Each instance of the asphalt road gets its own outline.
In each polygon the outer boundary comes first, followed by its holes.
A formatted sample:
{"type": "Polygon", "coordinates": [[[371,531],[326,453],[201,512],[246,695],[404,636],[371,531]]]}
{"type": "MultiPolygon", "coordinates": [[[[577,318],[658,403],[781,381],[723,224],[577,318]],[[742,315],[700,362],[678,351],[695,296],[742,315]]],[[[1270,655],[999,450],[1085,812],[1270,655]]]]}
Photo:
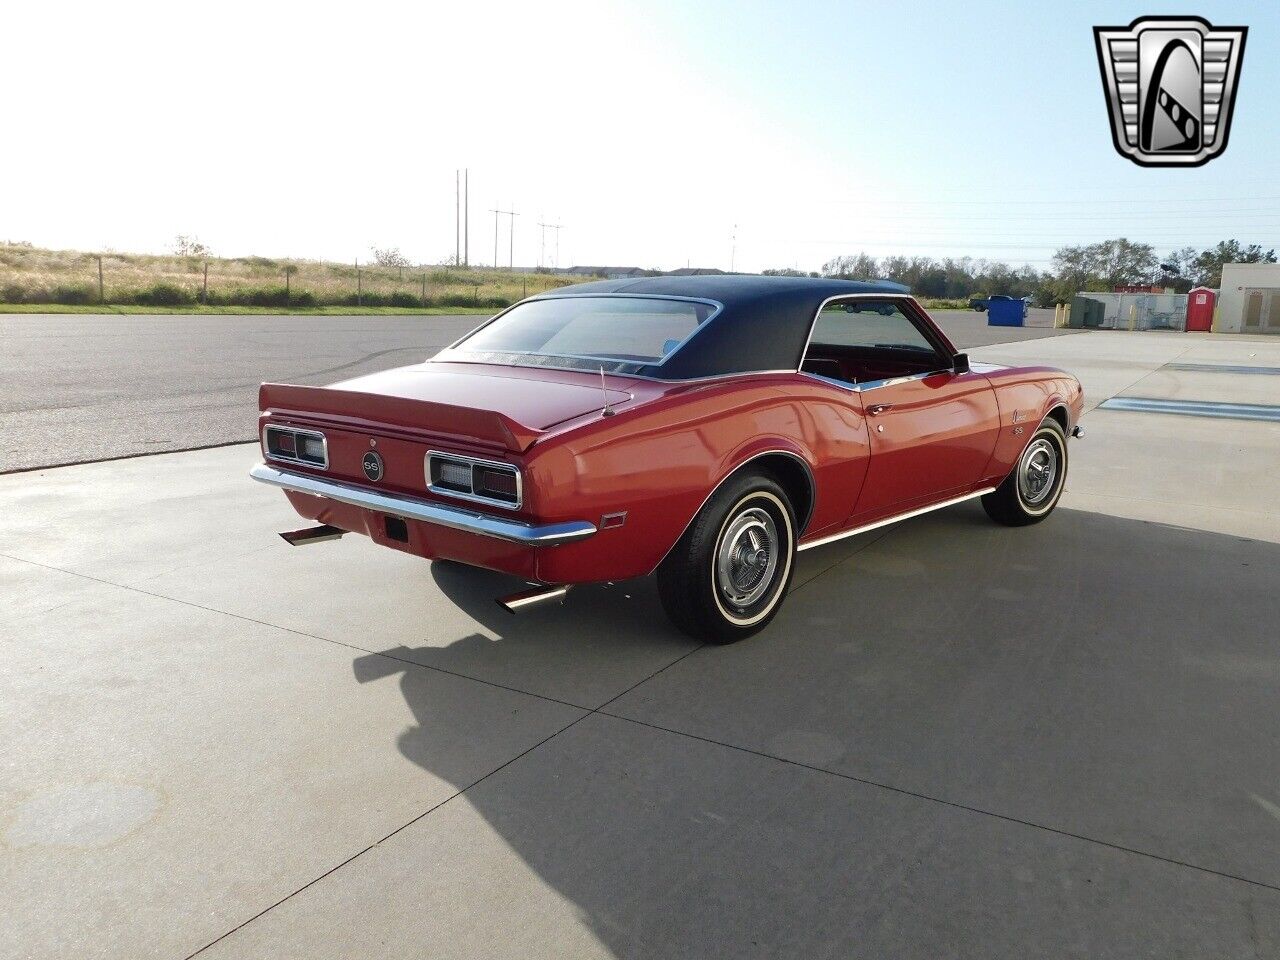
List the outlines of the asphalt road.
{"type": "MultiPolygon", "coordinates": [[[[0,315],[0,472],[253,440],[257,411],[257,387],[263,380],[318,385],[426,359],[483,320],[482,316],[242,316],[0,315]]],[[[985,326],[985,315],[955,311],[936,314],[944,327],[962,348],[1066,332],[1040,328],[993,328],[985,326]]],[[[1037,311],[1036,322],[1052,319],[1048,311],[1037,311]]]]}

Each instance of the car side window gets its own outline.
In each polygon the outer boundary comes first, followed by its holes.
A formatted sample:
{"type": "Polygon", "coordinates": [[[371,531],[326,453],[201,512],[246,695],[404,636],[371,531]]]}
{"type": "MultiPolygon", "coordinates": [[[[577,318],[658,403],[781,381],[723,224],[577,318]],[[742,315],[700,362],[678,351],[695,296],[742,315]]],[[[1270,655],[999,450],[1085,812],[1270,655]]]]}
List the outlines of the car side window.
{"type": "Polygon", "coordinates": [[[942,356],[916,324],[894,300],[856,300],[826,305],[819,313],[801,369],[812,374],[847,383],[861,384],[903,376],[937,371],[949,366],[942,356]]]}

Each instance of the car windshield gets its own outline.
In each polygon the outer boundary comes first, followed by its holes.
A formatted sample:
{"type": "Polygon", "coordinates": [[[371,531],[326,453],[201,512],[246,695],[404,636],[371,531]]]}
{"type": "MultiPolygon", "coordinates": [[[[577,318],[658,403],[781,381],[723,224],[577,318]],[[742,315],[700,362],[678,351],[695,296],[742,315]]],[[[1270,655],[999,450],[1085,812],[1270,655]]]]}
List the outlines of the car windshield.
{"type": "Polygon", "coordinates": [[[647,364],[661,363],[718,309],[710,303],[645,297],[568,296],[523,302],[506,312],[457,345],[456,349],[464,352],[514,354],[647,364]]]}

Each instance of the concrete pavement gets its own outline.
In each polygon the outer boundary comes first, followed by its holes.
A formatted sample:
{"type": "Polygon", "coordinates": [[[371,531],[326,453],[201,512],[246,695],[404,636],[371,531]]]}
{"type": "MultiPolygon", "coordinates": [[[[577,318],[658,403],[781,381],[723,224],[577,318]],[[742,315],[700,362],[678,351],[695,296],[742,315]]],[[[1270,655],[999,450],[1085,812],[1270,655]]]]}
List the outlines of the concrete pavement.
{"type": "MultiPolygon", "coordinates": [[[[698,647],[667,627],[649,581],[581,589],[565,604],[510,618],[491,602],[511,581],[447,564],[432,565],[354,538],[291,550],[273,535],[297,523],[283,498],[244,477],[258,453],[249,445],[0,476],[0,735],[6,749],[0,772],[0,955],[20,957],[745,957],[1264,957],[1280,955],[1280,656],[1273,626],[1280,618],[1280,425],[1091,410],[1060,509],[1045,524],[1016,530],[993,526],[972,503],[801,554],[793,594],[767,632],[729,648],[698,647]]],[[[1172,361],[1280,367],[1280,341],[1101,332],[972,350],[977,359],[1041,359],[1079,372],[1093,406],[1116,393],[1232,400],[1275,378],[1165,368],[1172,361]]]]}

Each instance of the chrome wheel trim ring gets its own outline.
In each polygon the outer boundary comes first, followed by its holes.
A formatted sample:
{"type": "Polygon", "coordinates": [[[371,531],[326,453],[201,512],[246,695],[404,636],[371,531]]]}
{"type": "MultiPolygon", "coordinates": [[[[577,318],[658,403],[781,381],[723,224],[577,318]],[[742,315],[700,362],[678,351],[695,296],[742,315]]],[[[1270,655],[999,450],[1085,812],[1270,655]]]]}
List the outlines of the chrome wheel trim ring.
{"type": "Polygon", "coordinates": [[[1049,437],[1042,435],[1032,440],[1019,460],[1017,480],[1020,497],[1025,505],[1031,508],[1037,508],[1050,500],[1058,484],[1061,467],[1059,448],[1049,437]]]}
{"type": "MultiPolygon", "coordinates": [[[[794,552],[794,539],[789,510],[779,498],[765,490],[749,495],[739,502],[722,527],[711,560],[712,593],[718,609],[725,619],[737,626],[750,626],[765,618],[778,604],[783,594],[780,585],[785,583],[789,575],[794,552]],[[728,535],[743,514],[762,512],[773,522],[775,531],[771,570],[767,570],[756,586],[753,602],[761,608],[749,613],[736,603],[731,602],[721,586],[720,562],[722,553],[731,553],[733,540],[728,535]],[[774,512],[749,506],[754,501],[764,501],[774,506],[774,512]]],[[[740,537],[744,529],[737,529],[734,533],[740,537]]]]}

